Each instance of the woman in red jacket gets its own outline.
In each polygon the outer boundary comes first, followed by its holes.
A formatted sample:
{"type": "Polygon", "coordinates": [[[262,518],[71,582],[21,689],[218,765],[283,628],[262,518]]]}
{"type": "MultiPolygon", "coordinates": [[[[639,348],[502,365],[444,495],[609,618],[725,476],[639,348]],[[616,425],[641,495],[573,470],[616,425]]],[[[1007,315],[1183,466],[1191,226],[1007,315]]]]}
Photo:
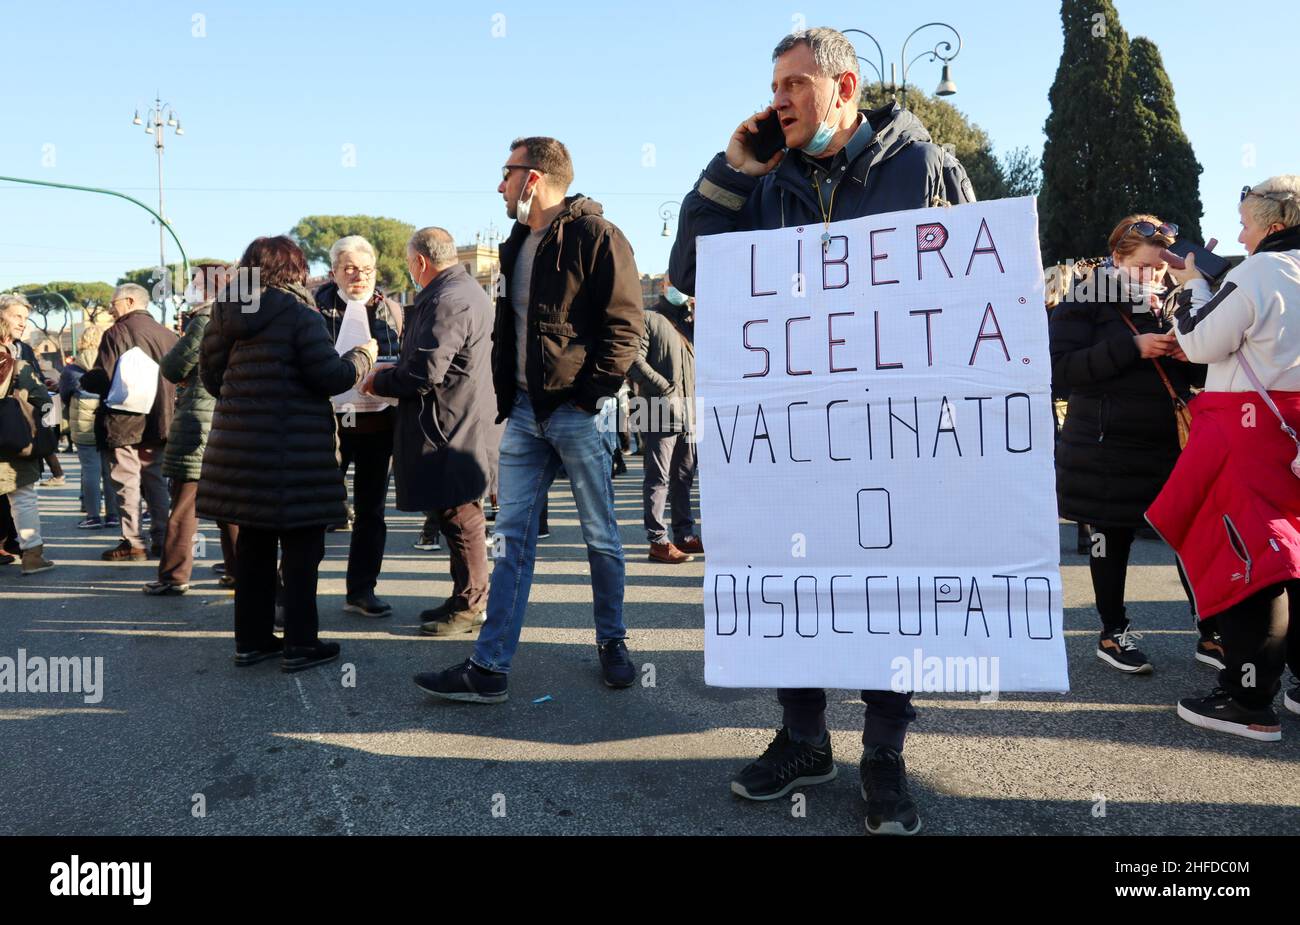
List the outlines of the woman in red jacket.
{"type": "MultiPolygon", "coordinates": [[[[1191,361],[1209,363],[1206,389],[1192,405],[1193,425],[1190,441],[1169,480],[1146,517],[1176,551],[1190,581],[1201,618],[1217,616],[1227,664],[1209,695],[1179,701],[1178,716],[1195,725],[1263,741],[1279,741],[1282,732],[1273,705],[1285,663],[1300,674],[1300,443],[1294,437],[1300,425],[1300,326],[1287,323],[1286,313],[1300,311],[1300,175],[1276,177],[1242,191],[1240,240],[1251,256],[1228,273],[1215,296],[1190,260],[1186,270],[1172,272],[1183,287],[1175,314],[1177,342],[1191,361]]],[[[1283,695],[1286,708],[1300,714],[1300,684],[1283,695]]]]}

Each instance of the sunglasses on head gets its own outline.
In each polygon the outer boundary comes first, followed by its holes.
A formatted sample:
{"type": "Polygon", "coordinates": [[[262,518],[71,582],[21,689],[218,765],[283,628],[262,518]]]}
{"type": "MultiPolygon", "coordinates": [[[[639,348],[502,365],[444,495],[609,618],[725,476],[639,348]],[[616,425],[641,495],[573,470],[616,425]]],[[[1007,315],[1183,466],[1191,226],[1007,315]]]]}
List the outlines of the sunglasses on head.
{"type": "Polygon", "coordinates": [[[1129,226],[1125,233],[1127,235],[1131,230],[1143,237],[1149,238],[1159,234],[1173,239],[1177,237],[1179,228],[1177,224],[1167,223],[1162,223],[1158,225],[1152,222],[1144,220],[1136,222],[1129,226]]]}

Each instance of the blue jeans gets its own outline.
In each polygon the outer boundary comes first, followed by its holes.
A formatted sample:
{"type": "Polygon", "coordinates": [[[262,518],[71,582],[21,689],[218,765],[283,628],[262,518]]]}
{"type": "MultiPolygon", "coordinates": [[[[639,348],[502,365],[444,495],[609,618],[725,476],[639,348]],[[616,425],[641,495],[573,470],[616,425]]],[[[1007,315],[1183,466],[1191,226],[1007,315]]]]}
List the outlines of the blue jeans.
{"type": "Polygon", "coordinates": [[[116,493],[111,480],[109,455],[100,451],[95,445],[77,444],[77,450],[81,471],[80,479],[83,509],[88,517],[99,517],[101,510],[101,498],[106,517],[119,517],[116,493]]]}
{"type": "Polygon", "coordinates": [[[540,512],[550,486],[561,464],[567,472],[586,544],[593,596],[597,643],[624,638],[623,605],[625,578],[624,556],[615,515],[612,479],[612,452],[597,427],[597,418],[566,402],[544,422],[536,421],[529,398],[521,390],[517,395],[501,441],[499,471],[499,512],[495,523],[494,564],[485,620],[471,660],[484,669],[507,673],[519,642],[534,572],[540,512]]]}

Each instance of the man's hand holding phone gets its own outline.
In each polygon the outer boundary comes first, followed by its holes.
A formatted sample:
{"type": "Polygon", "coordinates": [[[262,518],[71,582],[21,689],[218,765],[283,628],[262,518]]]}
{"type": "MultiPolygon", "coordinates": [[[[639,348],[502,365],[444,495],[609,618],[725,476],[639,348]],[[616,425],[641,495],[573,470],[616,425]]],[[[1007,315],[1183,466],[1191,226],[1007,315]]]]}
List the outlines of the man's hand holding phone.
{"type": "Polygon", "coordinates": [[[785,155],[779,118],[775,110],[768,107],[741,123],[731,137],[725,153],[726,161],[734,169],[751,177],[761,177],[775,169],[785,155]],[[781,147],[765,161],[759,161],[755,150],[762,152],[764,144],[775,144],[773,132],[780,134],[782,138],[781,147]]]}

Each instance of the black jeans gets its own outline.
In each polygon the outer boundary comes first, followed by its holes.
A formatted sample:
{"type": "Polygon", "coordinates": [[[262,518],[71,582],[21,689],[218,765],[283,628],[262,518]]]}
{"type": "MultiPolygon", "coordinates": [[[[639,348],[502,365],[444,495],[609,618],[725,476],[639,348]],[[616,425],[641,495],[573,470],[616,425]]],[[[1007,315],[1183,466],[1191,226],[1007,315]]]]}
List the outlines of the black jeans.
{"type": "MultiPolygon", "coordinates": [[[[884,745],[902,752],[908,725],[917,717],[912,703],[912,694],[889,691],[864,691],[860,694],[865,706],[863,737],[864,749],[884,745]]],[[[777,689],[777,698],[783,709],[783,725],[800,738],[815,739],[826,729],[824,716],[826,705],[825,689],[777,689]]]]}
{"type": "Polygon", "coordinates": [[[1219,684],[1238,702],[1251,709],[1262,709],[1269,706],[1279,690],[1284,666],[1289,666],[1293,674],[1300,678],[1300,580],[1289,580],[1266,588],[1217,615],[1225,653],[1226,668],[1219,673],[1219,684]]]}
{"type": "Polygon", "coordinates": [[[350,598],[374,591],[382,566],[387,530],[384,515],[389,485],[393,442],[393,430],[357,433],[353,428],[339,427],[341,465],[345,475],[350,465],[354,465],[352,504],[355,516],[350,544],[346,581],[346,594],[350,598]]]}
{"type": "MultiPolygon", "coordinates": [[[[1121,632],[1129,625],[1124,600],[1127,568],[1137,528],[1114,526],[1091,525],[1092,543],[1089,555],[1089,563],[1097,610],[1101,618],[1104,632],[1121,632]]],[[[1196,623],[1202,638],[1210,639],[1217,631],[1217,618],[1211,617],[1196,623]]],[[[1190,606],[1193,598],[1191,589],[1180,562],[1175,561],[1177,573],[1190,606]]]]}
{"type": "Polygon", "coordinates": [[[324,526],[281,531],[274,531],[241,526],[238,531],[236,545],[235,632],[237,652],[267,648],[273,639],[277,584],[277,545],[280,551],[279,572],[283,581],[283,604],[285,608],[284,644],[292,646],[311,646],[318,641],[318,616],[316,602],[319,566],[324,556],[324,526]]]}

